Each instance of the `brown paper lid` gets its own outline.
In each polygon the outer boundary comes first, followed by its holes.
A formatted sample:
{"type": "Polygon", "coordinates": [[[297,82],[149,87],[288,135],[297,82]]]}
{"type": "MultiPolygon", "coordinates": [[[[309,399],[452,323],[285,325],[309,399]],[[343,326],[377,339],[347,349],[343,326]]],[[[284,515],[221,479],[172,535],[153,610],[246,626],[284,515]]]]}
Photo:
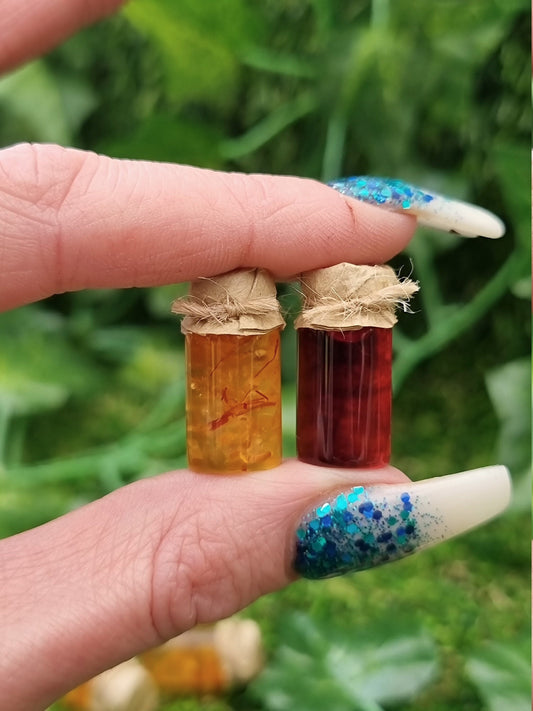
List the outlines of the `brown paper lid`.
{"type": "Polygon", "coordinates": [[[356,265],[348,263],[342,263],[331,267],[312,271],[302,275],[300,282],[303,299],[302,311],[295,321],[295,328],[310,328],[324,330],[354,330],[368,326],[384,328],[391,328],[397,321],[395,311],[398,306],[406,310],[410,298],[419,288],[418,284],[408,279],[400,279],[391,267],[384,265],[356,265]]]}
{"type": "Polygon", "coordinates": [[[276,297],[276,288],[274,280],[267,271],[260,269],[239,269],[219,276],[195,280],[191,284],[188,296],[174,300],[171,312],[184,315],[181,327],[183,333],[239,335],[258,335],[285,325],[281,315],[279,303],[276,297]]]}

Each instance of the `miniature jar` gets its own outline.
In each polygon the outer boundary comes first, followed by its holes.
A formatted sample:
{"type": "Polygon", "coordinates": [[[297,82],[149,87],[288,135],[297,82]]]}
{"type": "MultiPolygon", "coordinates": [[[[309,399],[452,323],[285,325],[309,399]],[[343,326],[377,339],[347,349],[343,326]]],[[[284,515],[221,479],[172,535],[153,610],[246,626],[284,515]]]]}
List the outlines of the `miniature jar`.
{"type": "Polygon", "coordinates": [[[395,310],[398,303],[405,305],[418,286],[409,280],[400,281],[389,266],[362,266],[343,263],[332,267],[313,271],[302,277],[301,284],[304,300],[303,309],[294,326],[298,329],[298,384],[296,440],[299,460],[316,465],[347,467],[377,467],[386,465],[390,461],[392,398],[392,326],[396,323],[395,310]]]}
{"type": "Polygon", "coordinates": [[[186,315],[182,322],[182,330],[185,335],[187,384],[186,399],[187,452],[189,467],[194,471],[210,473],[239,473],[273,468],[281,463],[281,397],[280,332],[284,324],[276,297],[275,283],[265,270],[237,270],[214,278],[200,279],[192,283],[188,297],[174,301],[173,312],[186,315]]]}

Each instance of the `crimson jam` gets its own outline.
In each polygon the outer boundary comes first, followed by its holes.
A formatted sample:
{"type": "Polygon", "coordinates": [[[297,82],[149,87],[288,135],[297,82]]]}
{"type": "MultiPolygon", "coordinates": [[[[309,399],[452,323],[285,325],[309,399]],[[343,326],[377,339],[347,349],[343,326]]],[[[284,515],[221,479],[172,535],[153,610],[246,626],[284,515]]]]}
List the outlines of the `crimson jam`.
{"type": "Polygon", "coordinates": [[[311,464],[344,467],[375,467],[387,464],[390,458],[391,438],[391,386],[392,328],[363,327],[356,330],[337,331],[299,328],[299,338],[297,429],[297,446],[299,459],[311,464]]]}

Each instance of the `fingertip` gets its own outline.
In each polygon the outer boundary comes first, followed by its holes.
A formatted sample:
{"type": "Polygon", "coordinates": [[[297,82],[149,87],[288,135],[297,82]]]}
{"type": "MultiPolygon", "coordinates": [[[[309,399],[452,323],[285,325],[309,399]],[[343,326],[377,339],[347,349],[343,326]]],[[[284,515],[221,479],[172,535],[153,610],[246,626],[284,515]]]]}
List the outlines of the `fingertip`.
{"type": "Polygon", "coordinates": [[[90,24],[115,12],[127,0],[70,0],[66,3],[62,0],[34,0],[30,3],[22,3],[18,0],[3,0],[0,16],[0,35],[2,39],[0,46],[0,73],[13,68],[25,60],[30,59],[50,49],[76,30],[90,24]]]}
{"type": "Polygon", "coordinates": [[[409,243],[417,229],[417,220],[413,215],[383,211],[379,208],[356,200],[352,198],[342,196],[348,208],[356,217],[361,235],[371,234],[371,239],[365,242],[361,238],[361,249],[369,250],[368,259],[363,263],[383,263],[388,261],[404,249],[409,243]]]}
{"type": "Polygon", "coordinates": [[[294,177],[261,175],[263,176],[245,176],[246,180],[254,181],[256,188],[249,196],[248,210],[253,211],[254,237],[244,266],[260,265],[270,269],[279,277],[286,278],[297,273],[346,261],[354,263],[373,264],[386,262],[406,247],[416,228],[416,220],[413,216],[388,212],[341,194],[330,187],[315,180],[294,177]]]}

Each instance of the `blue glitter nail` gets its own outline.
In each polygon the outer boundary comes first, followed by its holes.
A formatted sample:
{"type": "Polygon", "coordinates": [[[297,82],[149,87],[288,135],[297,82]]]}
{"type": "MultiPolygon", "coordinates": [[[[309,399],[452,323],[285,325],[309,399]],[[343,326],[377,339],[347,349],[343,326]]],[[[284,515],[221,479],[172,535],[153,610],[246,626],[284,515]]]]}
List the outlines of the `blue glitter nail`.
{"type": "Polygon", "coordinates": [[[345,196],[395,212],[412,214],[417,217],[418,224],[468,237],[483,236],[495,239],[501,237],[505,231],[505,227],[501,220],[487,210],[417,187],[398,179],[367,176],[356,176],[345,178],[340,178],[328,183],[330,187],[345,196]]]}
{"type": "Polygon", "coordinates": [[[336,505],[336,509],[340,511],[342,511],[346,509],[348,504],[347,498],[343,495],[341,495],[337,498],[336,505]]]}
{"type": "Polygon", "coordinates": [[[313,511],[303,519],[297,532],[295,567],[298,573],[309,578],[325,578],[353,570],[361,570],[394,560],[409,554],[424,542],[422,522],[429,516],[417,510],[416,499],[401,490],[392,498],[382,496],[376,500],[363,486],[346,493],[338,495],[313,511]]]}
{"type": "Polygon", "coordinates": [[[318,516],[322,518],[331,512],[331,507],[329,503],[327,503],[322,506],[318,508],[316,512],[318,516]]]}
{"type": "Polygon", "coordinates": [[[363,570],[405,557],[418,550],[451,538],[489,520],[503,511],[511,501],[511,488],[509,472],[504,466],[494,466],[403,485],[379,485],[368,487],[351,488],[346,492],[337,492],[303,516],[297,526],[294,538],[295,553],[294,568],[303,577],[318,579],[363,570]],[[355,501],[349,496],[355,492],[357,496],[355,501]]]}
{"type": "Polygon", "coordinates": [[[328,185],[344,195],[373,204],[406,211],[414,207],[419,207],[434,200],[435,196],[423,190],[398,179],[373,177],[369,176],[354,176],[329,182],[328,185]]]}

